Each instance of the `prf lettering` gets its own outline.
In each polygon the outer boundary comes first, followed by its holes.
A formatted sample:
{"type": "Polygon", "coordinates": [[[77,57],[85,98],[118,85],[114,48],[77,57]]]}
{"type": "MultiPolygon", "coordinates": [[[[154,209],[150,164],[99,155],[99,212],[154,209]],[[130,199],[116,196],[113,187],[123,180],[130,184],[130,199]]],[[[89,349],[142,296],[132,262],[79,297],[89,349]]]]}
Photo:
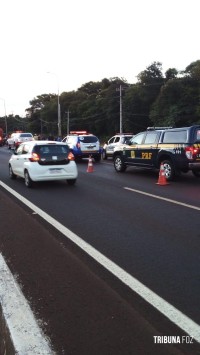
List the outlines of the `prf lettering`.
{"type": "Polygon", "coordinates": [[[142,155],[142,159],[151,159],[152,157],[152,153],[147,152],[143,152],[142,155]]]}

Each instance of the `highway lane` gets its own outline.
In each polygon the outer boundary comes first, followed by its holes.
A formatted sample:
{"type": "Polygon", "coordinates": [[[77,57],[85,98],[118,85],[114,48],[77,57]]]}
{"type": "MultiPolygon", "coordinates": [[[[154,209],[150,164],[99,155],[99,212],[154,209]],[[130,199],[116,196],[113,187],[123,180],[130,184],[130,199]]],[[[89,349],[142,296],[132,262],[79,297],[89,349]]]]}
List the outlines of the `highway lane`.
{"type": "Polygon", "coordinates": [[[125,190],[125,186],[141,192],[145,191],[153,195],[160,196],[200,208],[199,189],[199,180],[189,174],[182,177],[179,181],[163,187],[156,185],[157,173],[130,169],[124,174],[116,174],[110,161],[94,165],[95,172],[90,174],[86,173],[87,162],[79,163],[79,178],[76,187],[70,187],[62,183],[38,184],[33,190],[25,188],[23,180],[9,181],[7,167],[9,152],[4,147],[0,152],[1,164],[0,179],[38,206],[90,244],[133,276],[196,322],[200,324],[199,298],[200,300],[199,279],[199,210],[195,210],[190,207],[178,205],[133,191],[125,190]]]}

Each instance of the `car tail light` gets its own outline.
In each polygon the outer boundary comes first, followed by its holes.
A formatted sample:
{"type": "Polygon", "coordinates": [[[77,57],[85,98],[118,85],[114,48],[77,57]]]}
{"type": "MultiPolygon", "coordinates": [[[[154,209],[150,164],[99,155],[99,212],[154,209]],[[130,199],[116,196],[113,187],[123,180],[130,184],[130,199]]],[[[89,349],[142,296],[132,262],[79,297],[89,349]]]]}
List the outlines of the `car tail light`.
{"type": "Polygon", "coordinates": [[[73,161],[75,160],[75,158],[72,152],[69,152],[68,156],[68,160],[73,161]]]}
{"type": "Polygon", "coordinates": [[[185,148],[186,156],[188,159],[194,159],[196,154],[198,153],[199,149],[192,146],[188,147],[185,148]]]}
{"type": "Polygon", "coordinates": [[[36,153],[32,153],[31,157],[28,159],[32,162],[36,162],[40,160],[40,158],[38,154],[36,153]]]}

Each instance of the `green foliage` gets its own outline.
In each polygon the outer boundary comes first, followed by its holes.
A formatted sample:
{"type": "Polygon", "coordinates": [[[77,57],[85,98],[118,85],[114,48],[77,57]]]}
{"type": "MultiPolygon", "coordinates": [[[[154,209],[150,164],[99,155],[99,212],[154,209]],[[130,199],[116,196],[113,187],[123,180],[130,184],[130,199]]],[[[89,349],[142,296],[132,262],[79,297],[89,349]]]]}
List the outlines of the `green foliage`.
{"type": "MultiPolygon", "coordinates": [[[[162,64],[159,62],[154,62],[137,76],[138,81],[134,84],[128,84],[125,79],[116,77],[109,79],[105,78],[101,81],[97,82],[89,82],[84,84],[75,91],[67,92],[63,92],[60,96],[62,131],[63,136],[67,135],[68,117],[70,130],[87,130],[95,134],[100,138],[105,137],[109,137],[119,131],[120,121],[120,102],[121,100],[123,128],[124,132],[131,132],[136,133],[151,125],[159,126],[168,125],[177,127],[190,125],[200,123],[200,59],[188,65],[185,70],[180,72],[174,68],[169,68],[163,76],[162,69],[162,64]],[[120,95],[120,86],[121,88],[121,98],[120,95]]],[[[42,94],[30,101],[30,106],[27,110],[27,117],[23,119],[22,118],[12,117],[8,120],[8,131],[12,131],[21,127],[33,133],[50,134],[57,135],[58,129],[58,98],[56,94],[42,94]]],[[[0,124],[3,128],[5,117],[0,118],[0,124]]]]}
{"type": "Polygon", "coordinates": [[[168,80],[165,84],[160,91],[160,93],[151,108],[150,113],[150,118],[154,125],[168,125],[178,127],[190,125],[199,123],[200,121],[199,109],[200,105],[199,95],[200,91],[200,81],[192,77],[186,76],[186,77],[168,80]]]}
{"type": "Polygon", "coordinates": [[[197,62],[193,62],[188,66],[187,66],[184,73],[189,76],[195,80],[200,80],[200,60],[195,61],[197,62]]]}

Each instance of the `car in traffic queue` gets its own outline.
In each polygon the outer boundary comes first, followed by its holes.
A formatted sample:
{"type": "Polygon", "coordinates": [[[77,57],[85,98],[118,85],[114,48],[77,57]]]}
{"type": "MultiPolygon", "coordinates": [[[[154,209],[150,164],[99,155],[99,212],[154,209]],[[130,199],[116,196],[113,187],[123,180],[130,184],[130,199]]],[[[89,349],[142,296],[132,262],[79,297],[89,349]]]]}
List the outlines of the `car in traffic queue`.
{"type": "Polygon", "coordinates": [[[122,145],[115,148],[113,157],[114,161],[114,167],[117,172],[124,172],[128,166],[142,167],[148,169],[160,169],[162,163],[167,181],[172,180],[183,172],[184,173],[191,171],[196,177],[200,177],[200,125],[193,125],[195,126],[177,128],[165,127],[150,127],[145,131],[139,133],[131,138],[128,145],[122,145]]]}
{"type": "Polygon", "coordinates": [[[9,149],[13,149],[17,148],[20,144],[27,141],[31,141],[34,140],[32,133],[26,132],[16,132],[12,133],[10,138],[7,139],[7,144],[9,149]]]}
{"type": "Polygon", "coordinates": [[[78,160],[84,158],[88,158],[91,156],[98,163],[101,159],[101,151],[100,142],[98,138],[94,135],[90,134],[86,131],[70,131],[70,134],[65,137],[62,141],[67,143],[74,155],[76,160],[78,160]]]}
{"type": "Polygon", "coordinates": [[[36,141],[32,141],[21,143],[19,147],[15,150],[11,157],[9,161],[9,175],[12,180],[18,177],[24,178],[25,184],[28,187],[32,187],[33,182],[45,181],[49,181],[66,180],[69,185],[74,185],[76,181],[78,176],[78,172],[76,163],[74,160],[74,155],[70,150],[67,144],[61,142],[53,141],[36,141]]]}
{"type": "Polygon", "coordinates": [[[121,134],[119,133],[112,137],[104,144],[102,153],[102,157],[105,161],[108,157],[113,157],[114,149],[118,146],[122,144],[127,144],[132,137],[133,137],[133,134],[131,133],[123,133],[121,134]]]}
{"type": "Polygon", "coordinates": [[[3,130],[0,126],[0,146],[1,148],[4,144],[4,135],[3,130]]]}

